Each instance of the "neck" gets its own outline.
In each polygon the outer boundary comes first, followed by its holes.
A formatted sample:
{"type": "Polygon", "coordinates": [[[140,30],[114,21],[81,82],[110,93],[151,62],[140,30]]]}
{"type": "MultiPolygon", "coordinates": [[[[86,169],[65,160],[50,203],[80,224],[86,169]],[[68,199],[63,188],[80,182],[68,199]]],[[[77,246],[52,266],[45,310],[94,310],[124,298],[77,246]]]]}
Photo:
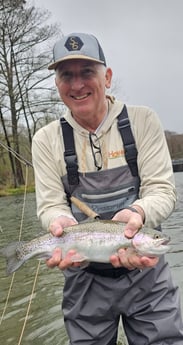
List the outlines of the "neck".
{"type": "Polygon", "coordinates": [[[101,111],[96,111],[96,113],[88,114],[85,115],[87,116],[83,116],[81,117],[74,114],[72,114],[72,115],[75,120],[80,126],[84,128],[90,132],[95,132],[96,130],[100,125],[104,119],[108,112],[108,103],[106,99],[105,105],[101,111]]]}

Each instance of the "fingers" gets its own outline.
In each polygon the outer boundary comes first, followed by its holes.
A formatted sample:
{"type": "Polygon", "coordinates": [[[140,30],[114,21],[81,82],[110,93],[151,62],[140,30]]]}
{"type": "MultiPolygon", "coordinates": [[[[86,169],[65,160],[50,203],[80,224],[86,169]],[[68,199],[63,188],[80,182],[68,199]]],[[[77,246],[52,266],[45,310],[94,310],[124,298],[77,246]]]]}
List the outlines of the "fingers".
{"type": "Polygon", "coordinates": [[[132,252],[125,249],[121,249],[117,252],[119,253],[116,255],[111,256],[110,261],[114,267],[125,267],[130,270],[136,269],[136,268],[141,270],[147,267],[152,267],[156,265],[158,263],[159,259],[156,257],[151,258],[145,256],[141,257],[135,254],[137,253],[133,252],[132,254],[132,252]]]}
{"type": "MultiPolygon", "coordinates": [[[[62,253],[60,248],[56,248],[53,253],[51,258],[46,261],[46,263],[49,268],[58,267],[62,270],[71,266],[78,266],[78,263],[73,263],[71,257],[77,252],[73,251],[69,251],[65,257],[64,256],[64,260],[62,257],[62,253]]],[[[65,227],[71,226],[77,224],[77,222],[75,219],[64,216],[59,216],[61,217],[57,217],[50,225],[49,229],[52,234],[57,237],[61,236],[63,232],[65,227]]]]}
{"type": "MultiPolygon", "coordinates": [[[[130,270],[136,269],[136,268],[141,270],[142,269],[147,267],[151,267],[155,266],[158,262],[159,259],[156,257],[151,258],[146,256],[142,257],[138,255],[137,255],[135,251],[129,248],[127,249],[120,249],[116,255],[112,255],[110,259],[110,261],[114,267],[125,267],[130,270]]],[[[139,231],[139,229],[143,226],[144,214],[133,212],[128,209],[124,209],[118,212],[117,212],[113,218],[113,220],[116,220],[121,221],[126,223],[124,230],[125,237],[130,238],[128,239],[133,238],[135,234],[139,231]]]]}
{"type": "Polygon", "coordinates": [[[59,269],[63,270],[72,266],[73,267],[77,267],[81,265],[81,262],[73,262],[73,256],[76,256],[77,254],[75,250],[72,250],[68,251],[68,252],[64,258],[63,260],[62,257],[62,253],[60,248],[56,248],[53,253],[51,258],[46,261],[46,263],[49,268],[53,268],[57,266],[59,269]]]}
{"type": "Polygon", "coordinates": [[[46,259],[46,263],[49,268],[54,268],[52,267],[58,266],[62,258],[61,250],[60,248],[56,248],[53,253],[51,258],[47,260],[46,259]]]}
{"type": "Polygon", "coordinates": [[[75,254],[76,256],[76,251],[74,250],[70,250],[66,255],[63,260],[60,261],[58,265],[57,265],[59,269],[63,270],[72,266],[76,267],[81,264],[79,263],[73,263],[72,258],[75,254]]]}
{"type": "Polygon", "coordinates": [[[58,237],[61,236],[62,233],[64,228],[70,226],[77,224],[77,223],[75,219],[64,216],[59,216],[61,217],[57,217],[50,225],[49,229],[50,231],[53,235],[58,237]]]}

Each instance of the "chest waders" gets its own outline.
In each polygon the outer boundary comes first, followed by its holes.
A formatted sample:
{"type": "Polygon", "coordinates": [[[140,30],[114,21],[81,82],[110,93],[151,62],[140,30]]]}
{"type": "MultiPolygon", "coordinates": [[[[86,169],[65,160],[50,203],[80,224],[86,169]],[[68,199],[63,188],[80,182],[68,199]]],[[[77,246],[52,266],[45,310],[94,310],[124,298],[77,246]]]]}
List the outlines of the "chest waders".
{"type": "MultiPolygon", "coordinates": [[[[73,215],[80,222],[87,218],[74,204],[70,202],[70,197],[74,196],[84,202],[103,219],[111,219],[114,214],[124,207],[129,205],[138,198],[139,186],[140,180],[138,175],[137,160],[137,151],[125,104],[121,112],[118,116],[118,127],[123,141],[125,156],[128,165],[122,166],[115,168],[92,172],[80,173],[78,170],[77,157],[76,153],[73,133],[73,129],[67,121],[63,118],[59,119],[62,129],[64,144],[65,148],[64,157],[66,165],[67,174],[65,176],[61,177],[65,190],[73,215]]],[[[89,271],[95,273],[114,277],[118,276],[129,271],[125,268],[114,268],[111,264],[91,263],[87,269],[89,271]]]]}
{"type": "MultiPolygon", "coordinates": [[[[179,345],[183,344],[183,329],[181,317],[179,294],[177,287],[173,285],[170,270],[162,257],[157,266],[141,272],[137,269],[130,271],[124,267],[115,268],[110,264],[103,264],[91,263],[86,269],[74,268],[64,270],[65,282],[62,305],[65,324],[72,345],[81,344],[103,344],[112,345],[117,344],[119,318],[121,314],[125,332],[129,344],[139,345],[144,344],[170,344],[179,345]]],[[[124,107],[118,118],[118,128],[121,134],[125,151],[125,155],[128,165],[112,169],[83,174],[78,172],[77,159],[74,144],[72,129],[68,123],[63,119],[61,121],[65,146],[65,158],[67,169],[67,175],[62,178],[68,196],[74,195],[85,202],[103,218],[111,218],[115,212],[130,204],[138,197],[138,193],[140,180],[138,176],[137,161],[137,152],[134,139],[131,130],[126,107],[124,107]]],[[[71,204],[72,211],[77,220],[81,220],[85,217],[71,204]]]]}

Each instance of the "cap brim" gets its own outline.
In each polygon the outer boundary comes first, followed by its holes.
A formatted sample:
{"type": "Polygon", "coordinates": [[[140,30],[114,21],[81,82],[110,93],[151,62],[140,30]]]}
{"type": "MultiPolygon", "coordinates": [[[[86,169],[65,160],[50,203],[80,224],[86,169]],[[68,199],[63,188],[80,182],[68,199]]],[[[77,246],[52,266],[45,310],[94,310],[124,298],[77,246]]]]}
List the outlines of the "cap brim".
{"type": "Polygon", "coordinates": [[[105,62],[94,58],[89,57],[84,55],[79,55],[79,54],[77,55],[70,55],[62,58],[53,63],[48,66],[48,70],[51,70],[56,69],[57,65],[62,62],[69,60],[79,59],[84,60],[92,61],[100,63],[105,65],[105,62]]]}

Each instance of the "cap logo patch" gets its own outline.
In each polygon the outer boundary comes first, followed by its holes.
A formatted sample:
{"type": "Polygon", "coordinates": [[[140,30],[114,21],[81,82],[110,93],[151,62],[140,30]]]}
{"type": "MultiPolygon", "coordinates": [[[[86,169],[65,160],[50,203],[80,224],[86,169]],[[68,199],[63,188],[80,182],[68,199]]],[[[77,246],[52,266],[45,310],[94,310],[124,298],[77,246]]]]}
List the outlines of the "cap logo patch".
{"type": "Polygon", "coordinates": [[[81,41],[80,37],[74,36],[72,36],[68,38],[65,44],[65,48],[66,47],[68,51],[72,51],[79,50],[82,48],[83,44],[82,39],[81,41]]]}

